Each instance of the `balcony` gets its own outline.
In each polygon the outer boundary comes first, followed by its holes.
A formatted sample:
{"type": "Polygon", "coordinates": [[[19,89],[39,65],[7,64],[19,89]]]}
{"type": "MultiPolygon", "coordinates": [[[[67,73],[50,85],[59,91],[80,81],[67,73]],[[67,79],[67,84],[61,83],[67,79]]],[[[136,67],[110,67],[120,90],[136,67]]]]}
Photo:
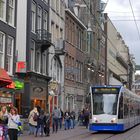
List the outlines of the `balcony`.
{"type": "Polygon", "coordinates": [[[55,50],[55,54],[58,55],[64,55],[66,52],[65,47],[65,43],[63,39],[61,38],[56,41],[55,50]]]}
{"type": "Polygon", "coordinates": [[[42,29],[38,29],[36,32],[36,38],[38,45],[38,47],[44,47],[42,48],[46,47],[44,48],[48,47],[47,48],[51,46],[52,45],[51,40],[51,33],[50,33],[46,30],[42,29]]]}
{"type": "Polygon", "coordinates": [[[124,68],[128,69],[128,64],[124,59],[118,52],[116,57],[117,61],[121,63],[122,65],[123,67],[124,65],[124,68]]]}

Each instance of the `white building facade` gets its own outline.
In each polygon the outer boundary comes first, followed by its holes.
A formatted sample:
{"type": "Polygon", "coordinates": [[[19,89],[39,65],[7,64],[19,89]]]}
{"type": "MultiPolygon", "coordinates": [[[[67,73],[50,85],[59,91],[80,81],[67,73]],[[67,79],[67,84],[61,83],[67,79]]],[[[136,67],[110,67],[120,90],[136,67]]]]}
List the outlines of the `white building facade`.
{"type": "Polygon", "coordinates": [[[56,105],[58,108],[58,106],[63,109],[63,104],[64,98],[63,100],[64,78],[64,53],[65,55],[64,48],[64,42],[65,24],[65,1],[63,0],[51,0],[50,3],[50,21],[49,25],[50,31],[52,35],[52,41],[53,45],[49,48],[48,56],[49,54],[49,65],[48,72],[50,77],[52,78],[49,87],[49,109],[50,113],[56,105]]]}

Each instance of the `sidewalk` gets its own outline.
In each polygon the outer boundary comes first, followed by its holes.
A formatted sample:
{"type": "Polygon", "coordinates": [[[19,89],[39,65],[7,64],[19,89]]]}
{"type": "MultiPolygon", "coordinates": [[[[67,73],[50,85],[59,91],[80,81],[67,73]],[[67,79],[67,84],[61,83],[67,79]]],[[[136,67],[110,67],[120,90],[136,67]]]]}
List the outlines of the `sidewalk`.
{"type": "Polygon", "coordinates": [[[58,130],[58,132],[56,133],[52,133],[52,131],[50,132],[50,136],[48,137],[43,136],[43,137],[40,136],[36,137],[32,135],[28,135],[27,130],[26,133],[25,131],[23,135],[19,137],[19,140],[30,140],[34,139],[39,140],[47,140],[45,139],[50,140],[63,140],[72,139],[80,135],[83,135],[89,133],[88,129],[84,128],[86,127],[81,126],[77,126],[73,129],[67,130],[61,129],[63,130],[58,130]]]}

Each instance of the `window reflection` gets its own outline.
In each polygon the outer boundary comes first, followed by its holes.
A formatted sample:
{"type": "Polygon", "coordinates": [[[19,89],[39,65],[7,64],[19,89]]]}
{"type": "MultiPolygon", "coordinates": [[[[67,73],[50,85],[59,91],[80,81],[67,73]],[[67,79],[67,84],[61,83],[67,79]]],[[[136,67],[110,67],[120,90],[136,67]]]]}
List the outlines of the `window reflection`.
{"type": "Polygon", "coordinates": [[[117,113],[117,108],[118,94],[93,94],[93,114],[96,115],[103,114],[116,115],[117,113]]]}

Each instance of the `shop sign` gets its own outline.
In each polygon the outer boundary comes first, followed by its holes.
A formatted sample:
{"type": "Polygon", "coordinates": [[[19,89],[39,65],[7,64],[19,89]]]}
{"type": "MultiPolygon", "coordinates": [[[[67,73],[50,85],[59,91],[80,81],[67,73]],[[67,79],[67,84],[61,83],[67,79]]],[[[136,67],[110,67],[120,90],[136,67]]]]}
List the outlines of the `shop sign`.
{"type": "Polygon", "coordinates": [[[15,88],[15,83],[13,81],[12,83],[6,86],[6,88],[13,89],[15,88]]]}
{"type": "Polygon", "coordinates": [[[16,80],[17,81],[12,82],[11,84],[6,86],[6,88],[13,89],[15,89],[20,90],[24,88],[24,83],[16,80]]]}
{"type": "Polygon", "coordinates": [[[15,88],[18,90],[20,90],[24,88],[24,82],[16,81],[14,81],[15,85],[15,88]]]}
{"type": "Polygon", "coordinates": [[[0,97],[0,103],[12,103],[12,98],[10,98],[0,97]]]}
{"type": "Polygon", "coordinates": [[[26,62],[22,61],[20,61],[16,63],[16,72],[19,73],[26,73],[26,62]]]}

